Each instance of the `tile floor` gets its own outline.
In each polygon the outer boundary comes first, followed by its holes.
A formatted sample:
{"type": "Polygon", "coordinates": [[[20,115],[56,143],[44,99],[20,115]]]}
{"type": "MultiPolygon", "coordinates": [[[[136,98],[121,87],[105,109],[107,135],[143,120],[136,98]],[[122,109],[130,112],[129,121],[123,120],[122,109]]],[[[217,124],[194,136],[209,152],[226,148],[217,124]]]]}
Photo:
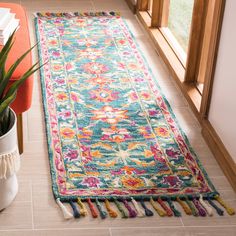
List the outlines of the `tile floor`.
{"type": "MultiPolygon", "coordinates": [[[[223,217],[216,216],[205,218],[188,217],[184,215],[182,218],[161,218],[156,215],[150,218],[134,219],[117,219],[95,220],[89,217],[77,220],[64,221],[60,211],[54,201],[50,186],[49,165],[48,161],[41,98],[39,82],[39,76],[35,75],[35,81],[32,107],[24,116],[25,151],[22,157],[22,164],[21,169],[18,175],[20,188],[19,194],[12,205],[7,209],[0,213],[0,236],[64,236],[68,235],[73,236],[77,235],[88,236],[103,236],[107,235],[114,236],[130,236],[134,235],[139,236],[162,236],[166,235],[171,236],[207,236],[211,235],[218,236],[224,235],[231,236],[236,236],[236,216],[232,217],[227,216],[223,217]]],[[[149,39],[135,17],[129,10],[126,4],[123,0],[33,0],[10,0],[23,5],[28,13],[32,45],[35,41],[33,19],[33,12],[38,11],[97,11],[104,10],[120,11],[127,21],[142,49],[163,90],[171,104],[174,111],[182,127],[188,136],[192,145],[198,154],[213,182],[224,198],[236,209],[236,195],[218,165],[202,137],[199,124],[190,110],[185,100],[171,78],[168,72],[153,48],[149,39]]],[[[37,59],[36,52],[33,59],[37,59]]]]}

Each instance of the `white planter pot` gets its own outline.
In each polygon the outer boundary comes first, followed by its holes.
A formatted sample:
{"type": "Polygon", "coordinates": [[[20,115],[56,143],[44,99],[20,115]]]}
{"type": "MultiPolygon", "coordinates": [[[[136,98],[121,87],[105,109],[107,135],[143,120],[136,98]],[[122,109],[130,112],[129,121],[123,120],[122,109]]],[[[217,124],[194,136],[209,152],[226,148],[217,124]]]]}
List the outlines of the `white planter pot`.
{"type": "Polygon", "coordinates": [[[0,211],[9,206],[14,199],[18,191],[18,184],[16,174],[20,167],[20,158],[18,148],[16,123],[17,121],[15,113],[11,110],[11,123],[10,127],[11,127],[7,133],[0,137],[0,211]]]}

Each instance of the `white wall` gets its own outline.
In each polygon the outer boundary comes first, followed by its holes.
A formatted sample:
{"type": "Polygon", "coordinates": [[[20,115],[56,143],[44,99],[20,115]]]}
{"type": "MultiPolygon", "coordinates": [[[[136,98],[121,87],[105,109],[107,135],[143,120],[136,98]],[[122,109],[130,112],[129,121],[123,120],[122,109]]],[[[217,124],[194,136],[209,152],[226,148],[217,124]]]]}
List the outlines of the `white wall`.
{"type": "Polygon", "coordinates": [[[212,98],[210,108],[209,116],[209,120],[211,124],[221,139],[227,149],[236,163],[236,13],[236,0],[227,0],[226,3],[220,42],[217,62],[214,81],[212,98]]]}

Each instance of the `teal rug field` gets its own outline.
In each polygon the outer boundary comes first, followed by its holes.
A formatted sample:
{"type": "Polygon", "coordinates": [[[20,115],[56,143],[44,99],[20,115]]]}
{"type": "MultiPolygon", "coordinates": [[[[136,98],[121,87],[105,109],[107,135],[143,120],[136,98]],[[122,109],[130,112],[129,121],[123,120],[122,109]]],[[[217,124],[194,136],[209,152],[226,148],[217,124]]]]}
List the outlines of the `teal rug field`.
{"type": "Polygon", "coordinates": [[[158,78],[153,75],[146,62],[124,20],[118,13],[101,13],[38,13],[35,20],[37,36],[39,43],[39,55],[41,60],[48,63],[41,69],[41,78],[50,163],[54,197],[60,206],[65,210],[61,202],[70,202],[75,218],[83,214],[86,208],[83,203],[87,202],[94,217],[97,209],[103,219],[107,216],[104,206],[109,214],[113,217],[110,201],[114,201],[124,218],[127,210],[129,217],[144,215],[151,216],[153,212],[145,206],[145,201],[150,201],[156,211],[161,215],[182,215],[175,205],[177,201],[187,214],[206,216],[212,212],[210,205],[216,208],[218,213],[223,214],[212,200],[217,200],[221,205],[225,205],[211,182],[175,118],[168,102],[163,95],[157,83],[158,78]],[[93,205],[95,201],[97,208],[93,205]]]}

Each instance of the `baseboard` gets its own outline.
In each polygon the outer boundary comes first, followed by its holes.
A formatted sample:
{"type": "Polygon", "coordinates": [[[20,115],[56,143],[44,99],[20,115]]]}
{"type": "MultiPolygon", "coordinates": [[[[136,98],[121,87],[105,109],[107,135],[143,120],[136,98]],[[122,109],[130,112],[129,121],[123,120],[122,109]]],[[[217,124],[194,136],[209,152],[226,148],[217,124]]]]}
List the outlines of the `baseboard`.
{"type": "Polygon", "coordinates": [[[204,138],[211,150],[220,166],[228,180],[232,186],[235,191],[236,191],[236,164],[224,145],[220,138],[208,120],[203,120],[202,125],[202,134],[204,138]]]}
{"type": "Polygon", "coordinates": [[[127,4],[131,10],[135,15],[136,12],[136,6],[133,2],[132,0],[125,0],[127,4]]]}

